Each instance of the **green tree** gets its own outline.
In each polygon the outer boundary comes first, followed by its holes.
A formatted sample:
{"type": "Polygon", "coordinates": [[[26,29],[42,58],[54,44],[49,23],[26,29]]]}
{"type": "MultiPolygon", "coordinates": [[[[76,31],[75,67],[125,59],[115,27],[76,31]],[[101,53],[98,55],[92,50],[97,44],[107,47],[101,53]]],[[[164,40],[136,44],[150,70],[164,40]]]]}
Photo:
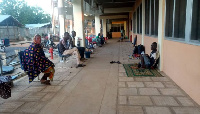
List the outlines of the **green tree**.
{"type": "Polygon", "coordinates": [[[41,9],[43,8],[38,7],[34,7],[28,6],[26,2],[24,0],[18,1],[20,0],[2,0],[2,2],[0,4],[0,8],[1,14],[6,15],[10,15],[17,19],[20,23],[25,24],[34,24],[43,23],[47,23],[51,21],[50,15],[49,14],[45,14],[43,10],[41,9]]]}

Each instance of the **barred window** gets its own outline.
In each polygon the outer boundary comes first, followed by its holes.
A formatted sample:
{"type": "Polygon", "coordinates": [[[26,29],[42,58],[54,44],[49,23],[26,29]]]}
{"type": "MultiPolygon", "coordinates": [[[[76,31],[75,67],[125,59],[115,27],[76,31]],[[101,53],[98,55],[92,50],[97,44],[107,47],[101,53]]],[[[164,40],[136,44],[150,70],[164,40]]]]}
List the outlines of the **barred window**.
{"type": "Polygon", "coordinates": [[[192,21],[192,25],[191,36],[191,40],[196,40],[200,42],[200,1],[198,0],[193,0],[193,6],[192,21]]]}
{"type": "Polygon", "coordinates": [[[187,0],[166,0],[166,17],[165,32],[165,36],[168,37],[176,38],[180,38],[184,39],[185,37],[185,32],[186,16],[186,6],[187,0]]]}

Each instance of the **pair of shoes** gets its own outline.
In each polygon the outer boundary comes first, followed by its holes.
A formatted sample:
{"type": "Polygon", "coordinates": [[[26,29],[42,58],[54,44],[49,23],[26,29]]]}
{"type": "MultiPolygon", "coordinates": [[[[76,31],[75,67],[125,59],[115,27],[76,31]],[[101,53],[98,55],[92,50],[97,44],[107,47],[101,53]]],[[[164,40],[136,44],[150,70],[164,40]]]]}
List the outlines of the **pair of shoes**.
{"type": "Polygon", "coordinates": [[[76,67],[76,68],[81,67],[87,66],[83,64],[78,64],[76,67]]]}
{"type": "Polygon", "coordinates": [[[110,63],[113,64],[111,63],[115,63],[115,61],[111,61],[110,63]]]}
{"type": "Polygon", "coordinates": [[[121,64],[121,62],[117,61],[118,62],[114,61],[109,62],[112,64],[112,63],[116,63],[121,64]]]}
{"type": "Polygon", "coordinates": [[[120,64],[122,63],[118,61],[116,63],[120,64]]]}
{"type": "Polygon", "coordinates": [[[83,61],[84,60],[88,60],[84,58],[79,59],[82,60],[83,61]]]}
{"type": "Polygon", "coordinates": [[[41,80],[41,84],[43,84],[50,85],[50,80],[41,80]]]}

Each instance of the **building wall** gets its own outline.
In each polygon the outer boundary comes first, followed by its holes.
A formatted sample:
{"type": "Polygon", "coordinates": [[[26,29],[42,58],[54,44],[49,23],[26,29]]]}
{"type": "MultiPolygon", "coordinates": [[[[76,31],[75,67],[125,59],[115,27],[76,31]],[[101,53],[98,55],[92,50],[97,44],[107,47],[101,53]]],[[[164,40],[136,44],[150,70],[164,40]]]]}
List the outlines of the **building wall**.
{"type": "Polygon", "coordinates": [[[141,34],[137,34],[137,45],[142,44],[142,35],[141,34]]]}
{"type": "Polygon", "coordinates": [[[191,45],[177,42],[166,40],[164,40],[164,64],[164,71],[171,79],[175,81],[177,85],[178,85],[187,93],[199,104],[200,104],[200,61],[200,46],[191,45]]]}
{"type": "Polygon", "coordinates": [[[154,42],[158,42],[158,39],[153,37],[145,36],[144,39],[145,52],[146,54],[150,54],[151,50],[151,44],[154,42]]]}
{"type": "MultiPolygon", "coordinates": [[[[163,36],[162,39],[164,39],[163,44],[163,50],[162,48],[163,54],[163,72],[168,76],[181,88],[193,99],[199,104],[200,104],[200,56],[200,46],[182,43],[170,40],[166,40],[163,36]]],[[[151,43],[154,42],[158,42],[158,38],[148,37],[149,36],[144,36],[144,44],[147,55],[151,52],[150,47],[151,43]]],[[[133,8],[134,13],[137,8],[137,7],[141,4],[142,0],[137,0],[133,8]]],[[[141,34],[137,34],[138,38],[137,39],[137,44],[141,44],[142,42],[142,36],[141,34]]],[[[165,18],[165,11],[163,11],[163,13],[162,17],[165,18]]],[[[166,23],[162,23],[163,29],[165,24],[166,23]]],[[[136,34],[133,33],[133,39],[136,34]]],[[[163,7],[164,8],[165,7],[165,3],[164,2],[163,7]]]]}

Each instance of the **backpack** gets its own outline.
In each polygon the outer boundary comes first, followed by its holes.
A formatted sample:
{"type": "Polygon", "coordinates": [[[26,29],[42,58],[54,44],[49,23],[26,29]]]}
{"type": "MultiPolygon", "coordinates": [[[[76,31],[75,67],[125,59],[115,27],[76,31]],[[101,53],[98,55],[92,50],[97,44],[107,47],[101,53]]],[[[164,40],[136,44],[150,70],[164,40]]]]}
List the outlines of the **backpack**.
{"type": "Polygon", "coordinates": [[[138,54],[141,54],[142,51],[145,51],[144,46],[140,44],[139,46],[138,44],[138,54]]]}
{"type": "Polygon", "coordinates": [[[135,46],[133,50],[133,54],[138,54],[138,46],[135,46]]]}

